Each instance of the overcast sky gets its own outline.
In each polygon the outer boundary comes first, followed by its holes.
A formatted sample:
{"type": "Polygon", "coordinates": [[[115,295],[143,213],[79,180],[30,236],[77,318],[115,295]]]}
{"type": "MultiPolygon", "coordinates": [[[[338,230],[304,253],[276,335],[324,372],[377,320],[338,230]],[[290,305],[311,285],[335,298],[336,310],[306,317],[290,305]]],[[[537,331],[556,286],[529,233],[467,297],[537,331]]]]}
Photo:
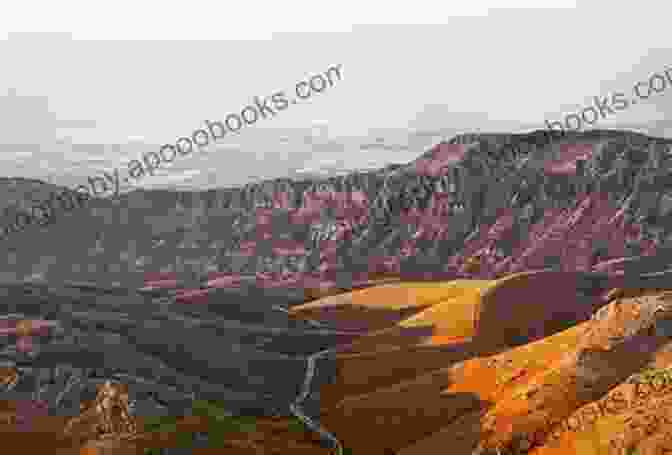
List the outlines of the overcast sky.
{"type": "MultiPolygon", "coordinates": [[[[542,128],[544,119],[556,119],[591,104],[593,97],[615,91],[630,93],[633,84],[672,66],[670,31],[671,3],[660,1],[619,2],[566,0],[434,2],[298,1],[276,2],[161,2],[157,8],[137,0],[109,2],[54,2],[37,5],[14,1],[0,16],[1,94],[14,87],[19,95],[44,96],[52,112],[60,121],[80,121],[79,128],[59,128],[58,136],[70,135],[75,142],[121,142],[134,137],[153,143],[169,143],[199,127],[204,119],[219,120],[251,103],[255,95],[266,96],[280,90],[291,91],[296,82],[340,63],[343,79],[324,92],[256,124],[252,128],[305,128],[316,123],[328,123],[330,135],[365,135],[373,129],[446,128],[493,130],[513,129],[517,125],[542,128]],[[94,121],[96,126],[86,128],[86,121],[94,121]]],[[[672,88],[597,125],[652,125],[672,136],[672,99],[672,88]]],[[[27,126],[9,122],[14,134],[27,126]]],[[[0,129],[0,144],[11,133],[0,129]]]]}

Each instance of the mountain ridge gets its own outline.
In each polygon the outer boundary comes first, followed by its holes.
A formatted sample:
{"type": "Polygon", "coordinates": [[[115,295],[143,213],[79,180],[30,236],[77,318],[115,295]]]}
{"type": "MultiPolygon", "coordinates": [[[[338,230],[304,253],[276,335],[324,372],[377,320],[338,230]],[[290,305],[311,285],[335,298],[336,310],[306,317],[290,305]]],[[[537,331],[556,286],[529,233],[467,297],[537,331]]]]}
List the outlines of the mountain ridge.
{"type": "MultiPolygon", "coordinates": [[[[584,217],[574,203],[579,194],[601,201],[597,216],[604,223],[621,210],[620,233],[631,220],[645,223],[644,235],[667,232],[663,218],[668,215],[671,195],[666,194],[669,161],[666,152],[672,141],[627,131],[599,130],[552,136],[547,131],[537,130],[530,133],[466,133],[436,145],[411,162],[376,170],[320,179],[274,179],[240,187],[201,191],[137,190],[121,195],[118,200],[92,199],[84,209],[56,214],[57,221],[43,227],[31,226],[4,242],[2,247],[18,256],[30,258],[30,252],[19,253],[21,244],[44,245],[43,257],[65,260],[54,244],[62,243],[73,230],[81,234],[73,256],[100,250],[119,271],[105,273],[126,279],[138,273],[178,270],[185,261],[196,264],[196,274],[272,272],[276,260],[275,273],[294,270],[288,262],[306,263],[297,267],[322,276],[344,271],[400,273],[404,262],[408,274],[424,268],[435,273],[447,271],[436,262],[456,264],[456,259],[450,259],[461,246],[470,251],[476,243],[489,243],[511,254],[528,227],[543,230],[553,211],[584,217]],[[489,236],[510,238],[497,241],[474,240],[486,234],[498,221],[504,231],[489,236]],[[652,196],[650,187],[660,186],[660,197],[652,196]],[[664,217],[648,215],[657,209],[665,211],[664,217]],[[115,250],[126,259],[107,254],[115,250]],[[182,260],[168,260],[173,253],[182,260]]],[[[12,268],[11,261],[0,268],[9,278],[49,272],[50,264],[12,268]]],[[[8,182],[1,192],[4,200],[30,201],[36,196],[32,187],[13,189],[8,182]]],[[[82,280],[88,274],[74,269],[68,279],[82,280]]],[[[557,229],[563,230],[561,217],[557,229]]]]}

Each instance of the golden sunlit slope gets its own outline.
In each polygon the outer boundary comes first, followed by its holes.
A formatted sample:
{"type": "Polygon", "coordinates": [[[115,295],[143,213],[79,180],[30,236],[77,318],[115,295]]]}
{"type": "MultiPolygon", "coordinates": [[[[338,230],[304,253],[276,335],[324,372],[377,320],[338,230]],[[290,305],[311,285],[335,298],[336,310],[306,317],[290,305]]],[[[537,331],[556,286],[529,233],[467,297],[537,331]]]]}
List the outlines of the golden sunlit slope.
{"type": "Polygon", "coordinates": [[[548,368],[532,377],[524,384],[501,397],[483,421],[485,434],[484,447],[508,447],[523,435],[535,441],[550,428],[549,417],[564,419],[574,410],[586,403],[593,401],[601,395],[650,363],[656,352],[670,340],[665,337],[657,335],[654,329],[658,319],[672,316],[672,303],[652,296],[614,301],[597,312],[577,346],[561,358],[549,364],[548,368]]]}
{"type": "MultiPolygon", "coordinates": [[[[620,454],[621,448],[640,449],[640,453],[662,454],[670,443],[672,416],[669,411],[672,382],[670,371],[672,348],[669,337],[652,328],[670,317],[670,304],[660,304],[661,294],[612,302],[591,320],[539,341],[487,358],[475,358],[419,379],[412,385],[376,391],[365,397],[345,398],[337,409],[327,410],[337,427],[335,414],[347,415],[353,440],[356,425],[376,411],[379,415],[367,428],[368,439],[381,424],[381,432],[388,431],[384,447],[403,448],[397,455],[439,453],[448,446],[454,454],[498,453],[517,454],[553,455],[581,453],[592,454],[620,454]],[[446,415],[467,397],[471,398],[472,406],[455,417],[442,423],[430,416],[446,415]],[[433,376],[436,384],[451,382],[440,394],[441,399],[431,398],[429,378],[433,376]],[[634,376],[634,386],[625,380],[632,374],[643,369],[645,373],[634,376]],[[404,416],[404,406],[409,406],[409,416],[404,416]],[[414,433],[410,426],[422,426],[414,433]]],[[[368,453],[385,453],[376,448],[368,453]]]]}
{"type": "Polygon", "coordinates": [[[331,323],[341,328],[356,328],[372,330],[391,327],[396,323],[426,308],[446,300],[467,295],[473,295],[492,285],[495,281],[481,280],[457,280],[446,282],[410,282],[386,284],[327,297],[291,308],[290,312],[293,316],[307,318],[331,323]]]}
{"type": "Polygon", "coordinates": [[[558,455],[570,453],[579,453],[589,455],[596,455],[628,452],[646,454],[662,454],[672,452],[672,368],[648,370],[642,374],[635,375],[629,380],[610,390],[608,394],[598,400],[582,406],[557,425],[541,445],[530,452],[535,455],[558,455]]]}
{"type": "MultiPolygon", "coordinates": [[[[294,307],[289,312],[294,316],[329,322],[339,327],[372,330],[369,340],[362,339],[359,344],[376,345],[375,339],[381,340],[379,347],[389,345],[390,332],[379,332],[384,329],[415,329],[407,334],[427,333],[421,328],[430,329],[431,335],[413,342],[428,345],[449,343],[460,338],[473,337],[492,345],[521,343],[564,329],[568,323],[587,319],[595,308],[591,303],[577,298],[577,274],[572,272],[536,271],[513,274],[497,280],[458,280],[442,282],[407,282],[381,285],[328,297],[294,307]]],[[[400,345],[408,345],[414,336],[398,338],[400,345]]],[[[361,346],[355,351],[363,352],[361,346]]]]}
{"type": "Polygon", "coordinates": [[[412,282],[390,283],[362,289],[339,295],[327,297],[291,308],[295,314],[304,314],[304,311],[330,307],[337,307],[347,305],[355,305],[372,308],[400,309],[433,304],[446,298],[457,297],[473,289],[481,290],[491,285],[497,280],[455,280],[442,282],[412,282]]]}
{"type": "Polygon", "coordinates": [[[459,280],[448,282],[410,282],[381,286],[309,303],[296,310],[300,315],[310,311],[312,317],[342,324],[344,320],[364,322],[361,326],[375,329],[346,346],[342,346],[336,353],[336,373],[338,377],[333,386],[325,386],[321,392],[321,401],[335,403],[345,395],[366,393],[381,387],[392,384],[404,378],[411,378],[423,372],[441,368],[448,362],[458,361],[473,355],[470,345],[470,338],[473,334],[480,298],[480,292],[497,282],[487,280],[459,280]]]}
{"type": "Polygon", "coordinates": [[[434,330],[431,338],[423,341],[422,344],[441,344],[443,334],[449,339],[473,337],[475,326],[481,302],[480,288],[464,288],[459,296],[453,296],[446,298],[421,312],[398,323],[399,328],[432,327],[434,330]]]}
{"type": "MultiPolygon", "coordinates": [[[[363,337],[336,355],[337,375],[334,382],[321,387],[321,422],[356,453],[411,455],[444,453],[448,447],[453,454],[492,453],[523,454],[536,449],[535,454],[569,454],[585,448],[586,453],[609,454],[610,429],[627,435],[626,446],[652,454],[666,442],[672,428],[671,416],[657,406],[671,404],[662,391],[672,388],[672,375],[667,386],[657,385],[663,395],[615,417],[599,417],[597,426],[575,432],[573,413],[618,387],[628,376],[645,368],[672,365],[672,342],[655,327],[672,316],[671,294],[659,289],[615,291],[611,303],[577,300],[576,274],[544,271],[515,274],[499,280],[470,286],[455,282],[451,291],[413,315],[363,337]],[[649,432],[626,426],[630,420],[645,422],[647,418],[656,422],[649,432]],[[468,330],[470,321],[475,323],[473,335],[468,330]]],[[[415,287],[415,283],[405,283],[419,294],[432,286],[415,287]]],[[[371,306],[384,306],[387,302],[366,302],[371,306]]]]}
{"type": "MultiPolygon", "coordinates": [[[[400,295],[403,291],[410,300],[408,307],[416,309],[414,313],[381,330],[375,331],[355,341],[340,352],[349,354],[382,351],[387,348],[444,344],[472,337],[474,332],[481,302],[481,294],[483,290],[496,285],[496,281],[478,281],[461,280],[450,283],[420,283],[425,286],[412,287],[411,283],[397,291],[400,295]]],[[[388,302],[366,301],[360,297],[363,304],[369,307],[388,306],[388,302]]],[[[341,307],[342,312],[348,312],[350,307],[341,307]]],[[[372,299],[377,296],[372,292],[368,297],[372,299]]],[[[390,307],[398,303],[390,301],[390,307]]]]}
{"type": "Polygon", "coordinates": [[[326,314],[342,314],[353,311],[353,307],[378,308],[397,310],[404,308],[420,309],[414,314],[402,319],[388,329],[375,332],[355,342],[347,353],[364,352],[367,345],[371,351],[380,351],[383,347],[416,345],[437,346],[466,340],[473,337],[494,347],[499,344],[510,345],[527,338],[536,338],[561,330],[568,320],[587,319],[593,307],[576,299],[576,273],[539,271],[514,274],[497,280],[459,280],[448,282],[426,283],[405,283],[383,287],[367,289],[368,293],[340,296],[341,300],[322,300],[302,306],[314,309],[319,308],[326,314]],[[553,289],[552,295],[548,295],[548,289],[553,289]],[[393,297],[385,294],[392,293],[393,297]]]}
{"type": "MultiPolygon", "coordinates": [[[[447,426],[455,419],[471,412],[483,412],[505,390],[522,381],[526,375],[548,367],[544,362],[560,356],[568,348],[577,344],[585,328],[578,326],[548,338],[504,352],[489,358],[475,358],[458,363],[447,361],[442,368],[374,390],[367,394],[345,396],[338,404],[324,408],[322,419],[326,427],[338,434],[356,452],[358,448],[369,453],[385,453],[380,447],[399,450],[429,436],[447,426]]],[[[439,447],[451,447],[456,435],[451,431],[448,438],[441,438],[440,444],[434,445],[433,441],[429,441],[422,447],[435,450],[419,450],[408,453],[426,454],[437,453],[439,447]]],[[[477,418],[475,432],[469,433],[470,427],[460,429],[470,443],[479,438],[477,418]]],[[[408,355],[408,368],[413,366],[412,357],[408,355]]],[[[458,428],[466,424],[456,423],[458,428]]]]}
{"type": "MultiPolygon", "coordinates": [[[[348,395],[359,395],[373,392],[378,388],[388,386],[475,356],[482,356],[552,334],[590,316],[592,304],[576,299],[576,274],[546,271],[515,274],[498,280],[486,281],[461,280],[445,283],[407,283],[387,286],[384,290],[372,288],[354,297],[362,306],[399,308],[402,303],[408,307],[421,302],[423,308],[404,318],[396,312],[396,319],[387,323],[387,328],[376,330],[337,350],[336,363],[337,381],[325,386],[321,396],[326,404],[331,405],[348,395]],[[397,301],[375,299],[380,295],[388,296],[393,289],[397,301]],[[547,296],[548,289],[554,289],[553,296],[547,296]]],[[[332,304],[342,314],[352,311],[352,296],[345,296],[338,307],[334,300],[310,303],[311,308],[323,308],[332,304]]]]}

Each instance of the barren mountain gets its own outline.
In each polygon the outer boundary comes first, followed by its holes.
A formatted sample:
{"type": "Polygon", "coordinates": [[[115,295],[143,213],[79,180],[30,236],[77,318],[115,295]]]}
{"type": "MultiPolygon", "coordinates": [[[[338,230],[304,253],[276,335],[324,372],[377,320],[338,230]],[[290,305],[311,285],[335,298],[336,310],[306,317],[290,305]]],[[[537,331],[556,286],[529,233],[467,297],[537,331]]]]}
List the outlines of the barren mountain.
{"type": "MultiPolygon", "coordinates": [[[[226,412],[263,419],[293,415],[328,448],[349,447],[356,453],[432,453],[450,445],[452,453],[533,452],[567,453],[593,437],[595,454],[611,444],[600,430],[585,428],[576,434],[573,414],[615,391],[628,388],[627,379],[650,368],[668,366],[670,256],[672,196],[670,141],[625,131],[592,131],[553,138],[539,131],[527,134],[464,134],[436,145],[412,162],[369,172],[302,181],[283,179],[201,192],[137,191],[112,199],[93,199],[77,210],[55,206],[49,223],[39,223],[30,207],[49,199],[61,205],[65,189],[23,179],[5,179],[0,189],[6,210],[0,227],[22,222],[2,239],[2,306],[8,315],[1,352],[9,372],[4,387],[24,428],[45,412],[72,417],[106,380],[128,383],[129,400],[147,412],[183,413],[195,399],[223,400],[226,412]]],[[[649,432],[626,431],[625,446],[652,451],[666,446],[669,433],[663,410],[643,411],[663,422],[649,432]]],[[[629,412],[595,418],[609,428],[622,428],[629,412]]],[[[237,450],[251,454],[265,443],[250,436],[237,450]]],[[[632,406],[645,410],[648,398],[632,406]]]]}

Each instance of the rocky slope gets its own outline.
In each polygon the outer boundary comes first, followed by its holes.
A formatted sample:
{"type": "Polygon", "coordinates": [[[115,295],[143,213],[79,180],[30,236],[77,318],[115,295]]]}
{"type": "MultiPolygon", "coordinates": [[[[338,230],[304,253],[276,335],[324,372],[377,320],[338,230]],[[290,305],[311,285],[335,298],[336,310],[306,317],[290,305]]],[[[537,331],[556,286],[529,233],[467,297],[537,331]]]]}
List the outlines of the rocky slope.
{"type": "MultiPolygon", "coordinates": [[[[332,298],[297,308],[296,312],[323,310],[323,320],[359,311],[355,307],[380,307],[398,315],[397,322],[390,322],[387,329],[379,328],[337,352],[335,381],[321,386],[319,420],[356,453],[441,454],[447,446],[455,454],[623,453],[625,449],[661,454],[670,449],[669,417],[666,406],[672,383],[668,370],[672,364],[672,311],[670,291],[653,288],[612,294],[587,320],[569,321],[568,328],[550,324],[543,333],[529,334],[532,320],[520,312],[505,323],[516,324],[523,338],[494,336],[478,323],[466,332],[460,322],[463,316],[471,324],[489,312],[488,307],[516,308],[525,302],[503,300],[494,290],[513,281],[519,298],[535,299],[537,305],[544,306],[546,295],[518,280],[507,279],[481,286],[482,299],[465,300],[473,286],[468,281],[455,286],[465,292],[433,286],[406,285],[426,301],[420,305],[415,297],[404,306],[415,304],[415,316],[402,316],[404,297],[382,300],[374,289],[337,303],[332,298]],[[461,304],[476,310],[463,313],[459,310],[461,304]]],[[[531,282],[537,279],[535,274],[522,274],[531,282]]],[[[380,328],[381,319],[373,319],[380,328]]]]}
{"type": "MultiPolygon", "coordinates": [[[[7,237],[0,246],[6,252],[0,272],[8,280],[42,275],[57,280],[92,281],[107,284],[118,282],[128,287],[141,286],[145,273],[174,272],[185,282],[204,281],[209,273],[253,276],[286,287],[297,285],[312,288],[318,283],[346,288],[371,273],[402,275],[407,277],[440,276],[490,277],[540,267],[567,270],[588,270],[622,257],[649,255],[668,245],[671,204],[669,140],[620,131],[590,131],[548,140],[541,131],[522,135],[487,134],[459,136],[437,146],[413,162],[376,171],[312,181],[277,180],[236,188],[200,192],[138,191],[124,195],[118,200],[93,200],[80,210],[54,210],[54,222],[44,226],[32,225],[7,237]],[[478,256],[479,271],[467,263],[478,256]]],[[[38,190],[7,181],[2,191],[4,200],[44,200],[45,187],[38,190]]],[[[12,224],[16,211],[26,210],[15,203],[13,211],[5,212],[3,225],[12,224]]]]}
{"type": "MultiPolygon", "coordinates": [[[[301,412],[311,430],[326,430],[321,442],[338,440],[358,453],[433,453],[449,444],[458,453],[569,451],[579,436],[562,420],[625,384],[628,377],[650,366],[669,366],[666,295],[672,274],[668,269],[672,207],[669,141],[629,132],[593,131],[550,139],[541,132],[518,135],[493,134],[463,135],[436,146],[409,164],[338,178],[308,181],[278,180],[241,188],[201,192],[137,191],[115,200],[93,200],[80,210],[54,210],[54,223],[28,226],[2,240],[0,313],[12,315],[2,327],[2,352],[8,373],[3,394],[14,405],[15,427],[27,429],[46,413],[68,419],[80,413],[79,404],[107,380],[124,381],[139,413],[183,413],[194,398],[224,400],[228,412],[268,416],[291,413],[298,396],[304,395],[301,412]],[[304,301],[332,295],[307,306],[304,301]]],[[[55,188],[38,182],[4,179],[0,188],[6,210],[2,225],[10,224],[55,188]]],[[[665,415],[662,424],[643,436],[633,431],[625,446],[653,450],[667,443],[665,415]]],[[[598,448],[610,443],[594,430],[584,429],[598,448]]],[[[622,428],[625,421],[597,416],[610,428],[622,428]]]]}
{"type": "MultiPolygon", "coordinates": [[[[128,385],[128,414],[144,417],[188,416],[194,400],[217,400],[224,403],[222,410],[230,414],[254,416],[263,424],[265,417],[292,415],[289,406],[299,395],[306,374],[307,356],[323,349],[351,341],[355,335],[316,327],[306,322],[290,319],[285,312],[272,309],[274,298],[259,293],[255,304],[253,286],[244,291],[216,290],[213,304],[185,305],[164,296],[153,296],[123,289],[98,289],[91,287],[27,283],[0,285],[0,313],[6,316],[0,322],[0,358],[2,362],[0,396],[7,410],[4,431],[50,433],[62,444],[82,446],[98,434],[87,419],[83,420],[76,441],[63,433],[63,424],[80,414],[80,404],[95,398],[97,389],[109,381],[128,385]]],[[[321,451],[319,438],[312,436],[310,447],[321,451]]],[[[300,437],[283,440],[300,444],[300,437]]],[[[199,432],[206,432],[208,427],[201,423],[199,432]]],[[[282,303],[291,302],[291,296],[284,296],[282,303]]]]}
{"type": "MultiPolygon", "coordinates": [[[[669,369],[672,364],[672,291],[649,286],[641,289],[613,290],[604,297],[571,301],[569,292],[563,309],[589,307],[593,313],[580,320],[549,320],[542,330],[535,329],[535,316],[514,309],[529,306],[526,299],[555,313],[553,304],[534,283],[547,278],[559,284],[567,273],[547,271],[508,276],[498,280],[461,280],[449,282],[410,282],[385,285],[331,297],[295,307],[290,313],[301,317],[310,315],[326,322],[355,316],[367,333],[354,339],[329,342],[337,348],[327,361],[317,364],[317,374],[335,364],[334,372],[314,382],[311,394],[320,398],[304,409],[353,453],[441,454],[447,446],[456,454],[508,453],[512,454],[619,453],[625,450],[664,455],[670,444],[668,403],[672,380],[669,369]],[[493,333],[494,325],[483,323],[498,311],[511,313],[507,323],[526,336],[493,333]]],[[[16,313],[2,327],[13,349],[3,351],[7,364],[0,372],[3,387],[2,440],[22,448],[59,448],[60,453],[135,453],[142,448],[184,446],[197,452],[217,434],[199,413],[184,413],[196,397],[211,397],[224,404],[217,421],[230,409],[261,401],[248,388],[233,384],[230,389],[203,377],[196,363],[176,379],[182,360],[157,352],[143,357],[143,369],[133,362],[146,345],[132,335],[117,337],[114,347],[107,345],[105,366],[92,366],[93,357],[49,359],[50,348],[75,329],[48,322],[67,319],[55,309],[25,303],[22,307],[36,319],[18,318],[16,304],[7,310],[16,313]],[[147,417],[187,414],[162,433],[142,431],[147,417]],[[123,361],[113,362],[117,346],[124,351],[123,361]]],[[[333,453],[308,429],[291,430],[292,422],[283,416],[281,399],[276,401],[278,407],[247,409],[254,414],[254,429],[228,430],[210,453],[333,453]]],[[[130,303],[127,295],[115,305],[131,318],[141,305],[150,314],[142,320],[155,320],[152,301],[130,303]]],[[[176,313],[203,305],[172,304],[176,313]]],[[[271,362],[268,374],[276,377],[281,370],[271,362]]],[[[91,344],[71,347],[82,355],[91,344]]],[[[95,332],[110,338],[109,329],[99,327],[95,332]]],[[[51,290],[48,301],[59,301],[59,294],[51,290]]],[[[24,285],[21,294],[27,295],[36,287],[24,285]]],[[[105,306],[116,309],[109,295],[105,306]]],[[[292,368],[287,362],[280,369],[292,368]]]]}

